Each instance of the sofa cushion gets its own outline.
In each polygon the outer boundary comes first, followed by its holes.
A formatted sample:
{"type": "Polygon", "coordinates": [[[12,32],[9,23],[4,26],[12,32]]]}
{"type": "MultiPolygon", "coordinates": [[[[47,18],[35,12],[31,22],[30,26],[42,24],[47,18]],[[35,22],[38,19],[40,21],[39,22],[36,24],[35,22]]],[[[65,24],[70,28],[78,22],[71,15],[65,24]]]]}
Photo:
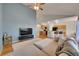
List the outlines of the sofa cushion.
{"type": "Polygon", "coordinates": [[[58,42],[57,42],[53,40],[53,41],[43,48],[42,51],[51,56],[55,56],[56,54],[55,53],[58,46],[58,42]]]}
{"type": "Polygon", "coordinates": [[[35,46],[42,50],[42,49],[52,42],[52,40],[47,38],[48,39],[45,39],[35,42],[34,43],[35,46]]]}

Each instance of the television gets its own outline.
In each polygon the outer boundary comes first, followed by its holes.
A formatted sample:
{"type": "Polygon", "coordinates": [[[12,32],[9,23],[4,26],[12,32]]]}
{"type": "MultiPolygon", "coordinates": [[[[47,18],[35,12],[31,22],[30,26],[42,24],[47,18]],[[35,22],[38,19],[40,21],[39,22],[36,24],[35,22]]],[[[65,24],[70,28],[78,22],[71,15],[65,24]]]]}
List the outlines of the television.
{"type": "Polygon", "coordinates": [[[20,28],[19,31],[20,36],[21,35],[25,35],[32,34],[32,28],[20,28]]]}
{"type": "Polygon", "coordinates": [[[52,31],[57,31],[58,27],[54,27],[53,26],[52,31]]]}

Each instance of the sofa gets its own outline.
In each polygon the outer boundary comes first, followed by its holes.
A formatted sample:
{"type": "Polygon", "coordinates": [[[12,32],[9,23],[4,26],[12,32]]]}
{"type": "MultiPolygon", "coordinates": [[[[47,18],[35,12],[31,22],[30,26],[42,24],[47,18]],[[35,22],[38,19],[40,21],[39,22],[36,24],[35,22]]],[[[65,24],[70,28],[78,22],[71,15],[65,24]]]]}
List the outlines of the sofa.
{"type": "MultiPolygon", "coordinates": [[[[48,39],[50,38],[43,39],[37,38],[35,39],[26,41],[17,43],[15,44],[13,44],[13,52],[12,52],[6,55],[9,56],[69,56],[69,55],[65,53],[61,53],[58,55],[56,55],[57,50],[59,45],[62,44],[59,42],[64,40],[59,40],[61,41],[57,42],[53,39],[48,39]]],[[[73,45],[71,42],[71,46],[71,47],[75,48],[75,46],[72,46],[73,45]]],[[[78,49],[77,46],[76,48],[78,49]]],[[[79,51],[79,50],[75,50],[78,51],[79,51]]],[[[73,49],[73,51],[74,51],[74,50],[73,49]]]]}

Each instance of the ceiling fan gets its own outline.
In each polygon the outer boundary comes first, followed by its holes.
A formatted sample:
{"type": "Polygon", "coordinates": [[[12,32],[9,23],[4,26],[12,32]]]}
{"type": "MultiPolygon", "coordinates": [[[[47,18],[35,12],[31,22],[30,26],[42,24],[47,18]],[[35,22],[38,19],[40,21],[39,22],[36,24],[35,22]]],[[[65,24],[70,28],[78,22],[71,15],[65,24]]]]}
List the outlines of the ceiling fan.
{"type": "Polygon", "coordinates": [[[31,8],[37,11],[37,10],[41,10],[41,11],[45,8],[43,8],[45,4],[46,3],[35,3],[31,5],[30,8],[31,8]]]}

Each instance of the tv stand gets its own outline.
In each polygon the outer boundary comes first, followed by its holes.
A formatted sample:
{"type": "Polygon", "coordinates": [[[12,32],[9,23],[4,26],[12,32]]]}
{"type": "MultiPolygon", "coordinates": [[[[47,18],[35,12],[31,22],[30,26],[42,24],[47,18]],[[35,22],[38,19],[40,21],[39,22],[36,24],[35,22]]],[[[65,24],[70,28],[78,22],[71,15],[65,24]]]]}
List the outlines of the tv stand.
{"type": "Polygon", "coordinates": [[[19,40],[27,39],[35,37],[31,34],[27,35],[23,35],[19,36],[19,40]]]}

